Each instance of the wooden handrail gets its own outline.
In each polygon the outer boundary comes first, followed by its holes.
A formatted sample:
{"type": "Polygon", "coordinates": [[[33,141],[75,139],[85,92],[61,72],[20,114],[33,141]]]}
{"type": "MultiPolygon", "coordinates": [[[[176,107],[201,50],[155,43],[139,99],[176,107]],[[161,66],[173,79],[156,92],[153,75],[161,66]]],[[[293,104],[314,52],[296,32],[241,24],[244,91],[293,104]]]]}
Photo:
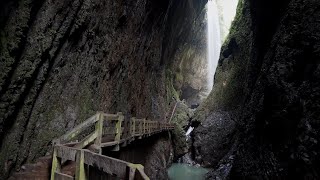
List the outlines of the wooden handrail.
{"type": "Polygon", "coordinates": [[[73,129],[69,131],[65,134],[57,139],[53,140],[53,144],[61,144],[65,143],[78,135],[82,132],[87,128],[94,124],[97,120],[96,118],[97,114],[96,114],[77,126],[73,128],[73,129]]]}
{"type": "Polygon", "coordinates": [[[76,161],[76,175],[75,179],[83,180],[87,178],[85,173],[84,166],[85,165],[93,166],[109,174],[116,175],[118,178],[123,179],[130,175],[133,180],[135,174],[131,175],[128,172],[128,168],[135,171],[136,168],[144,180],[149,180],[148,176],[144,173],[144,167],[140,164],[135,164],[124,161],[110,157],[98,154],[85,149],[79,149],[65,146],[61,145],[55,145],[53,157],[55,161],[53,163],[51,175],[51,179],[55,179],[56,172],[61,173],[61,165],[59,164],[60,160],[58,159],[64,159],[74,161],[76,161]]]}
{"type": "Polygon", "coordinates": [[[60,173],[62,164],[66,161],[76,161],[77,166],[75,179],[86,180],[86,175],[84,169],[84,165],[95,166],[109,174],[114,174],[121,178],[128,177],[133,180],[136,173],[139,173],[142,178],[148,180],[148,176],[144,173],[144,169],[142,165],[134,164],[102,155],[101,154],[101,147],[114,146],[113,150],[118,151],[120,150],[120,144],[130,142],[138,137],[140,139],[165,130],[171,130],[175,128],[172,123],[161,123],[157,121],[152,121],[144,119],[131,118],[130,122],[128,123],[124,121],[124,117],[122,113],[112,114],[108,114],[101,112],[99,112],[94,115],[59,138],[54,140],[53,160],[52,163],[51,180],[55,180],[55,176],[70,179],[70,176],[60,173]],[[72,143],[68,142],[86,130],[94,125],[94,131],[78,142],[76,143],[72,143]],[[111,133],[104,133],[105,126],[105,121],[109,121],[109,130],[113,127],[115,131],[111,133]],[[113,137],[112,141],[102,142],[104,136],[113,137]],[[91,147],[95,152],[83,149],[91,144],[91,147]],[[129,166],[130,172],[127,171],[129,166]],[[73,145],[73,147],[67,147],[73,145]]]}

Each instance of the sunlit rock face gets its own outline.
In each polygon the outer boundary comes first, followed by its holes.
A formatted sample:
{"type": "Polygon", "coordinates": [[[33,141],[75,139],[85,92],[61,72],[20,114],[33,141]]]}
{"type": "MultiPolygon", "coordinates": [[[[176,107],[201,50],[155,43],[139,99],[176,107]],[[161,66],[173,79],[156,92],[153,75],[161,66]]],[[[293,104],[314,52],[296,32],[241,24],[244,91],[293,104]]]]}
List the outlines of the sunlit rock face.
{"type": "Polygon", "coordinates": [[[207,100],[197,111],[194,120],[203,121],[195,131],[195,135],[196,155],[198,162],[203,162],[217,169],[209,174],[208,178],[227,177],[235,179],[319,179],[319,154],[320,148],[319,144],[320,138],[319,132],[320,98],[320,74],[319,61],[320,24],[317,20],[320,16],[320,2],[315,0],[308,1],[304,0],[267,1],[241,0],[236,19],[231,29],[230,35],[222,48],[221,56],[215,78],[215,84],[212,92],[207,100]],[[228,123],[223,126],[223,122],[235,122],[235,127],[228,123]],[[217,144],[217,142],[224,142],[224,144],[217,144]],[[227,127],[226,131],[220,130],[227,127]],[[221,119],[228,119],[222,122],[221,119]],[[207,129],[206,134],[202,133],[207,129]],[[214,137],[211,141],[209,137],[214,137]]]}
{"type": "Polygon", "coordinates": [[[237,4],[238,0],[226,0],[224,1],[218,0],[208,1],[204,10],[197,17],[193,23],[192,30],[188,35],[185,42],[177,51],[174,58],[176,62],[174,71],[175,73],[175,88],[179,91],[182,100],[184,98],[189,106],[199,104],[207,97],[211,90],[214,82],[214,76],[219,58],[221,45],[228,34],[230,26],[235,14],[237,4]]]}
{"type": "Polygon", "coordinates": [[[208,95],[207,80],[207,73],[208,75],[207,66],[207,30],[206,9],[203,9],[200,15],[196,19],[193,23],[192,29],[188,36],[186,36],[186,43],[180,46],[175,55],[174,60],[175,61],[174,68],[175,77],[174,86],[180,93],[180,98],[185,100],[189,106],[193,105],[198,104],[208,95]]]}
{"type": "Polygon", "coordinates": [[[0,136],[0,174],[1,178],[24,164],[44,155],[51,150],[51,140],[62,134],[93,114],[97,111],[102,111],[110,113],[123,112],[128,116],[134,116],[163,121],[168,113],[169,109],[168,105],[172,95],[168,88],[166,73],[168,69],[172,69],[177,50],[182,47],[194,25],[193,23],[201,12],[205,5],[205,0],[182,1],[172,0],[113,1],[90,0],[17,0],[11,1],[5,0],[0,2],[0,136]]]}

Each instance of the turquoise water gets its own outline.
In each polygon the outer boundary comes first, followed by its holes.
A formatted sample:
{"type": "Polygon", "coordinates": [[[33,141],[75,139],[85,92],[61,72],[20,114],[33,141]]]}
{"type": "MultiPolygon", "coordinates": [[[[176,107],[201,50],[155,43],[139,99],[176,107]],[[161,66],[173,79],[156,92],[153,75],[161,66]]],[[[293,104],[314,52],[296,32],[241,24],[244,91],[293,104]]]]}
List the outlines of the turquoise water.
{"type": "Polygon", "coordinates": [[[209,171],[207,169],[199,167],[191,166],[187,164],[182,164],[178,163],[180,164],[173,164],[168,170],[168,175],[170,180],[204,180],[204,178],[205,174],[209,171]]]}

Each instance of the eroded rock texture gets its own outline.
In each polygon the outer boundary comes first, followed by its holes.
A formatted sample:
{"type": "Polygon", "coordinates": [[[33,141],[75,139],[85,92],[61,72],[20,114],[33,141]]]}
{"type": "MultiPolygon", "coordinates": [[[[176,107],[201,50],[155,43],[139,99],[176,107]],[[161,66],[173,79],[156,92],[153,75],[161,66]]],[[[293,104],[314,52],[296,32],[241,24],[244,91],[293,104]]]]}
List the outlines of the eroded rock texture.
{"type": "Polygon", "coordinates": [[[178,48],[174,58],[175,59],[173,69],[175,73],[174,80],[174,85],[175,89],[180,90],[180,98],[185,100],[188,106],[199,104],[205,99],[209,93],[207,85],[208,78],[207,77],[208,71],[207,64],[207,26],[206,9],[203,9],[197,17],[194,22],[195,23],[185,40],[185,43],[178,48]]]}
{"type": "Polygon", "coordinates": [[[195,134],[197,153],[200,157],[199,161],[205,164],[209,164],[219,170],[211,173],[210,178],[222,177],[252,179],[318,179],[320,170],[319,144],[320,84],[320,52],[320,2],[316,0],[257,1],[249,0],[242,0],[239,5],[236,19],[231,29],[231,33],[223,47],[215,79],[215,84],[212,92],[206,103],[196,113],[195,120],[203,121],[195,134]],[[203,128],[217,129],[221,127],[228,127],[228,131],[208,131],[210,135],[202,133],[203,128]],[[229,119],[225,125],[221,125],[220,120],[221,116],[225,119],[229,119]],[[231,126],[229,122],[236,122],[236,127],[231,126]],[[208,144],[212,144],[207,148],[201,147],[208,144]],[[206,136],[217,137],[211,140],[206,136]],[[220,141],[225,143],[216,145],[220,141]]]}
{"type": "Polygon", "coordinates": [[[62,134],[98,111],[113,113],[121,111],[128,115],[158,120],[163,120],[167,114],[168,106],[172,96],[172,80],[166,76],[167,69],[171,69],[177,48],[183,44],[191,29],[198,14],[202,11],[205,1],[141,0],[118,1],[84,0],[17,0],[11,1],[5,0],[1,2],[0,37],[0,145],[0,177],[5,177],[12,171],[19,168],[23,164],[47,153],[50,149],[52,139],[62,134]]]}

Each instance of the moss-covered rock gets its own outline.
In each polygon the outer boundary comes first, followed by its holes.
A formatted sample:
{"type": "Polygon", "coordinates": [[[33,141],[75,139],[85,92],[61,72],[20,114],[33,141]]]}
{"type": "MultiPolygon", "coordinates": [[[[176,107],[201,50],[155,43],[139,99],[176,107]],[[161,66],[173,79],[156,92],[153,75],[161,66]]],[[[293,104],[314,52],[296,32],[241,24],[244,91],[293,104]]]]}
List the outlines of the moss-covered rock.
{"type": "Polygon", "coordinates": [[[184,101],[180,101],[182,102],[178,102],[176,110],[171,122],[175,124],[175,128],[172,135],[172,138],[174,146],[174,154],[176,159],[182,156],[188,152],[189,150],[189,146],[186,140],[186,138],[185,133],[186,133],[185,129],[188,128],[189,122],[190,124],[190,119],[193,114],[192,110],[188,108],[188,107],[184,101]]]}
{"type": "Polygon", "coordinates": [[[190,26],[192,28],[187,37],[186,35],[185,44],[181,45],[175,54],[174,58],[174,62],[172,69],[175,77],[174,80],[174,86],[180,93],[180,98],[185,100],[189,106],[193,104],[198,104],[204,100],[205,96],[203,95],[208,94],[207,83],[207,34],[206,11],[207,10],[203,9],[192,23],[190,26]]]}
{"type": "Polygon", "coordinates": [[[181,80],[181,76],[171,73],[167,73],[168,68],[172,70],[176,50],[184,44],[197,16],[202,10],[206,1],[202,0],[184,1],[124,1],[76,0],[53,1],[45,0],[17,0],[11,1],[5,0],[0,3],[0,21],[0,139],[1,143],[0,154],[0,179],[4,178],[11,172],[20,168],[22,164],[34,161],[38,157],[50,152],[52,139],[61,135],[98,111],[103,111],[109,113],[123,112],[127,115],[162,121],[166,119],[166,114],[173,96],[179,99],[180,92],[174,89],[174,79],[181,80]]]}

